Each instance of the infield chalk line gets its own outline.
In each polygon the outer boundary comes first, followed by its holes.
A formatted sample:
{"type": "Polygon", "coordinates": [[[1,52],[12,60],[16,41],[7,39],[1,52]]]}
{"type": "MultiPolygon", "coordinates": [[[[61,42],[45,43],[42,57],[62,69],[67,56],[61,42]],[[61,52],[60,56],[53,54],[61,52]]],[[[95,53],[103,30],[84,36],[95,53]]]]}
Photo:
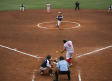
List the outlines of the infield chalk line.
{"type": "MultiPolygon", "coordinates": [[[[52,29],[58,29],[56,28],[52,28],[42,27],[39,25],[46,23],[55,22],[57,21],[51,21],[47,22],[40,23],[37,25],[39,28],[52,29]]],[[[62,29],[67,29],[76,28],[80,27],[80,24],[76,22],[66,21],[61,21],[63,22],[67,22],[71,23],[78,24],[78,26],[68,28],[64,28],[62,29]]]]}
{"type": "Polygon", "coordinates": [[[15,48],[16,49],[12,49],[12,48],[1,45],[0,46],[1,47],[2,47],[16,52],[26,55],[36,58],[38,58],[39,61],[39,58],[44,58],[42,57],[38,57],[34,55],[33,55],[23,52],[20,51],[15,48]]]}
{"type": "Polygon", "coordinates": [[[33,74],[32,79],[32,81],[34,81],[35,78],[35,74],[33,74]]]}
{"type": "Polygon", "coordinates": [[[80,55],[74,58],[78,58],[84,56],[89,55],[96,52],[106,49],[111,48],[112,46],[112,45],[110,46],[109,46],[96,50],[95,50],[91,52],[80,55]]]}
{"type": "Polygon", "coordinates": [[[78,75],[79,81],[81,81],[81,78],[80,71],[78,71],[78,75]]]}
{"type": "MultiPolygon", "coordinates": [[[[75,58],[77,58],[87,55],[89,55],[96,52],[101,51],[105,49],[111,48],[112,46],[112,45],[110,46],[109,46],[96,50],[95,50],[91,52],[80,55],[75,58]]],[[[81,81],[81,78],[80,71],[78,71],[78,75],[79,81],[81,81]]]]}

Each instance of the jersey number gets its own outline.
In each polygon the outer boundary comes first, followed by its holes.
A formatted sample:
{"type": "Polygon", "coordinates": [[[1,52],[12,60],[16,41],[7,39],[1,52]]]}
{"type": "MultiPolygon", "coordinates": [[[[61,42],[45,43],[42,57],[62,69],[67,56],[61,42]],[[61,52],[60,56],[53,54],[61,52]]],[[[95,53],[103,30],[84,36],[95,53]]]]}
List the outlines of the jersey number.
{"type": "Polygon", "coordinates": [[[68,44],[69,47],[72,47],[70,46],[72,45],[68,44]]]}

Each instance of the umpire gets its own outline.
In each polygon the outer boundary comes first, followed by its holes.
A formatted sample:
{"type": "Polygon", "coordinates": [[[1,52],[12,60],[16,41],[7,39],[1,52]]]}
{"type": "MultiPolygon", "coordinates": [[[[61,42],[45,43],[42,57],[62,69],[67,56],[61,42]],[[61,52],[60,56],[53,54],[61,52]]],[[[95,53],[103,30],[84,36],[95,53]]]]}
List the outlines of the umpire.
{"type": "Polygon", "coordinates": [[[63,59],[65,58],[62,56],[59,58],[61,60],[57,63],[57,67],[55,67],[59,69],[55,71],[55,79],[52,81],[58,81],[58,75],[61,74],[67,74],[68,78],[69,81],[70,79],[70,70],[68,69],[69,65],[67,61],[63,59]]]}
{"type": "Polygon", "coordinates": [[[76,5],[75,10],[78,8],[79,11],[79,2],[77,0],[75,4],[76,5]]]}

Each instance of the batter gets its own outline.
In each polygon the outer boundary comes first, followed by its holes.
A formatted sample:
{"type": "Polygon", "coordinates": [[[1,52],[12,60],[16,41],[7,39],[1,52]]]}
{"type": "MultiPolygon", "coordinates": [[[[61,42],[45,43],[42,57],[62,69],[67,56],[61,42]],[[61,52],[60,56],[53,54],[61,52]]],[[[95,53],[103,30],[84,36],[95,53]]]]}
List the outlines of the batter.
{"type": "Polygon", "coordinates": [[[74,54],[74,50],[73,46],[72,41],[68,41],[65,39],[63,40],[64,46],[64,50],[60,53],[62,53],[67,50],[66,54],[66,58],[69,64],[69,66],[72,66],[71,60],[72,58],[73,52],[74,54]]]}

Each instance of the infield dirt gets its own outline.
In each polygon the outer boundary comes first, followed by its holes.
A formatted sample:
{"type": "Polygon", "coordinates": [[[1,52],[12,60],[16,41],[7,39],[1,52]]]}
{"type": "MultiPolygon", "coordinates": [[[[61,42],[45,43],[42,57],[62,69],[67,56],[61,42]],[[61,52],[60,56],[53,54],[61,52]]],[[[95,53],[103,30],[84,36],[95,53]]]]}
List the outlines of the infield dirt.
{"type": "MultiPolygon", "coordinates": [[[[71,40],[73,43],[75,52],[74,53],[72,60],[73,65],[70,69],[71,73],[71,81],[79,81],[79,79],[78,75],[80,74],[81,78],[82,81],[111,81],[112,79],[112,48],[110,48],[96,52],[86,56],[81,57],[76,59],[77,56],[82,55],[86,53],[112,45],[112,12],[111,10],[108,14],[108,10],[94,10],[84,9],[77,11],[79,10],[69,9],[51,9],[51,12],[49,13],[46,12],[46,9],[38,9],[34,10],[25,10],[24,12],[16,11],[4,11],[0,12],[0,45],[6,46],[14,49],[15,48],[20,51],[31,54],[32,55],[36,55],[39,57],[45,57],[43,58],[37,59],[8,49],[0,47],[0,81],[49,81],[53,81],[54,77],[49,76],[47,70],[43,76],[40,75],[40,66],[43,60],[46,56],[48,54],[49,54],[54,58],[59,58],[62,54],[66,59],[66,53],[65,51],[63,54],[59,53],[63,50],[63,39],[71,40]],[[61,21],[65,21],[76,22],[80,24],[80,27],[76,28],[70,28],[70,27],[74,26],[78,26],[75,24],[67,22],[63,22],[61,23],[60,28],[60,30],[56,30],[56,21],[57,22],[56,17],[57,16],[59,11],[62,12],[63,18],[64,19],[61,21]],[[51,22],[49,21],[55,21],[55,22],[51,23],[47,23],[40,25],[53,29],[49,29],[39,28],[37,25],[40,23],[47,22],[51,22]],[[69,28],[71,29],[63,29],[65,28],[69,28]],[[58,53],[56,53],[56,50],[58,50],[58,53]]],[[[59,81],[67,81],[67,79],[66,75],[59,75],[59,81]]],[[[56,70],[56,66],[54,63],[54,71],[56,70]]]]}

